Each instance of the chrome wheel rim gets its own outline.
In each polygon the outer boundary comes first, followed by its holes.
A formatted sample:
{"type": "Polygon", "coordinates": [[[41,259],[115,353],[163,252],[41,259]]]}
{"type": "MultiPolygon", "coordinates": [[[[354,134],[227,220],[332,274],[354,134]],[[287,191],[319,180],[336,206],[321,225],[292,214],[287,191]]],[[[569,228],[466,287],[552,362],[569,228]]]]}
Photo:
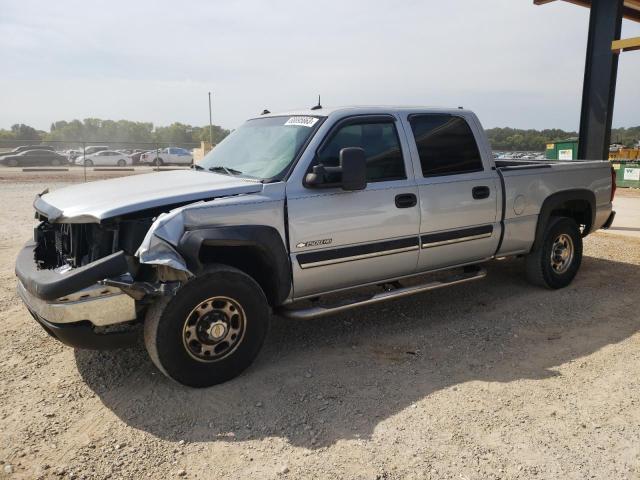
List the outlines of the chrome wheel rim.
{"type": "Polygon", "coordinates": [[[184,323],[182,336],[184,346],[189,355],[197,361],[206,362],[216,362],[234,352],[243,338],[246,326],[246,315],[238,302],[231,298],[218,296],[206,299],[196,306],[189,314],[184,323]]]}
{"type": "Polygon", "coordinates": [[[566,234],[560,234],[555,239],[552,245],[550,257],[552,269],[555,273],[560,274],[566,272],[572,263],[574,256],[574,247],[573,242],[570,236],[566,234]]]}

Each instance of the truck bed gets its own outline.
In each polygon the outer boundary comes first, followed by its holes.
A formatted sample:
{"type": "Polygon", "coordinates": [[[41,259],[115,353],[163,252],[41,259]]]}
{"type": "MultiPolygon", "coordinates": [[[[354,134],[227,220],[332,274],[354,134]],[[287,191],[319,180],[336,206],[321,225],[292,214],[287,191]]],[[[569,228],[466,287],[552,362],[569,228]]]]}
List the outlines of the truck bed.
{"type": "Polygon", "coordinates": [[[552,195],[567,192],[586,191],[592,193],[595,201],[594,207],[592,231],[599,228],[606,222],[611,210],[611,184],[610,165],[608,161],[586,161],[580,160],[566,161],[544,160],[495,160],[494,162],[503,183],[503,204],[504,240],[498,253],[504,255],[526,253],[530,250],[536,231],[538,216],[546,199],[552,195]]]}
{"type": "Polygon", "coordinates": [[[512,169],[513,168],[547,168],[552,167],[555,165],[579,165],[592,162],[594,161],[584,160],[561,161],[555,160],[530,160],[508,159],[495,159],[494,162],[497,168],[502,170],[506,168],[512,169]]]}

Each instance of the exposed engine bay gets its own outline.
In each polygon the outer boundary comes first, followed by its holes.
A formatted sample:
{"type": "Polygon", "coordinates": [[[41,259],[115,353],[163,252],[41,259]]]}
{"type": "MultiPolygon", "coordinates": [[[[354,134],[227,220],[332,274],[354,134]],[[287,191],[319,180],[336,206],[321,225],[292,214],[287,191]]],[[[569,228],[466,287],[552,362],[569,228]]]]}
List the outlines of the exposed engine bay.
{"type": "Polygon", "coordinates": [[[144,218],[127,218],[110,220],[102,223],[50,223],[45,219],[35,228],[34,239],[36,243],[35,258],[37,265],[41,269],[77,268],[88,264],[118,251],[122,250],[128,255],[132,257],[154,220],[150,217],[144,218]]]}

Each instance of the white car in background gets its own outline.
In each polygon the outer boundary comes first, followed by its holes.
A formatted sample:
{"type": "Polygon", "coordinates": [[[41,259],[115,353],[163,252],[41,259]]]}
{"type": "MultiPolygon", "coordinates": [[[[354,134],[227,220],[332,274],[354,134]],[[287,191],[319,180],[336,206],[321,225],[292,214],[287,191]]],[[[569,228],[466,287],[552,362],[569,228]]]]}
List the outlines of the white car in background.
{"type": "Polygon", "coordinates": [[[89,167],[94,166],[118,166],[122,167],[132,165],[132,161],[130,157],[117,151],[105,150],[83,156],[81,155],[76,158],[75,163],[77,165],[85,165],[89,167]]]}
{"type": "Polygon", "coordinates": [[[165,149],[154,150],[144,153],[140,157],[139,163],[144,164],[162,165],[166,164],[191,165],[193,162],[193,157],[192,152],[183,148],[170,147],[165,149]]]}

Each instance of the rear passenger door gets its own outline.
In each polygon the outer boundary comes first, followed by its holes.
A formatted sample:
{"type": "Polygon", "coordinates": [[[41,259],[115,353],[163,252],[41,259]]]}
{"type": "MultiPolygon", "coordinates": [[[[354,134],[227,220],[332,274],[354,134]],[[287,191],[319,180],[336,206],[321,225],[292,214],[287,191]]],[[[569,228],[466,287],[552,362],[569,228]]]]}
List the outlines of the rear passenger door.
{"type": "Polygon", "coordinates": [[[470,124],[464,116],[445,113],[431,114],[411,114],[406,119],[408,133],[411,138],[410,145],[419,192],[421,216],[420,229],[420,249],[418,270],[430,270],[485,259],[494,255],[500,237],[500,227],[497,215],[498,183],[496,174],[486,158],[484,163],[474,135],[473,128],[480,128],[474,122],[470,124]]]}
{"type": "Polygon", "coordinates": [[[415,271],[419,248],[418,242],[419,208],[417,204],[417,192],[406,141],[397,119],[390,115],[369,115],[344,118],[332,128],[314,153],[314,159],[304,168],[307,173],[315,163],[329,167],[338,165],[340,149],[351,147],[364,148],[367,162],[367,187],[359,191],[345,191],[338,187],[324,188],[309,188],[299,181],[287,186],[287,197],[290,247],[295,289],[294,296],[298,298],[409,274],[415,271]]]}

